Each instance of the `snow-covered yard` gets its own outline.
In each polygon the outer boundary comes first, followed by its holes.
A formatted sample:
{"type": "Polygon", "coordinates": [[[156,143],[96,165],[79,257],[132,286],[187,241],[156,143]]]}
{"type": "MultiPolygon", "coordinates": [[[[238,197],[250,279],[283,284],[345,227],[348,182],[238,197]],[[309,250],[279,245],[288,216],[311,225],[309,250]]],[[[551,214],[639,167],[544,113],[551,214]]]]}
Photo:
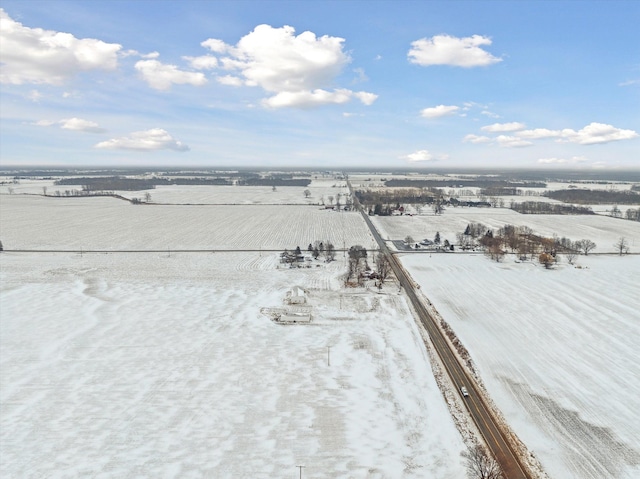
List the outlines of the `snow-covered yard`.
{"type": "MultiPolygon", "coordinates": [[[[578,258],[578,268],[565,264],[551,271],[532,263],[515,263],[512,257],[499,264],[481,256],[416,254],[403,256],[402,261],[425,294],[455,331],[472,356],[491,396],[517,434],[535,454],[552,478],[593,479],[611,478],[630,479],[640,477],[640,414],[640,370],[638,346],[640,335],[640,256],[591,256],[578,258]]],[[[617,225],[626,223],[611,219],[617,225]]]]}
{"type": "Polygon", "coordinates": [[[0,467],[5,477],[136,477],[295,478],[303,464],[304,477],[439,478],[458,479],[464,475],[460,454],[464,447],[434,379],[419,332],[404,300],[393,285],[381,294],[364,290],[339,290],[343,259],[318,268],[296,270],[278,269],[277,254],[238,253],[128,254],[26,254],[0,253],[0,405],[0,467]],[[296,284],[306,289],[313,317],[311,325],[278,325],[260,312],[262,308],[281,307],[287,291],[296,284]]]}

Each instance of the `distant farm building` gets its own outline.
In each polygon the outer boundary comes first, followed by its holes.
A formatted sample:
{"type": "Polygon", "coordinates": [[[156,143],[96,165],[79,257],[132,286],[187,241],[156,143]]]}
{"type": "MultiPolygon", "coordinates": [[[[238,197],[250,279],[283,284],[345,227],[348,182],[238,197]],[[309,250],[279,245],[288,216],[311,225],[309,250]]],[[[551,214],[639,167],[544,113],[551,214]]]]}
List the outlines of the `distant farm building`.
{"type": "Polygon", "coordinates": [[[307,301],[307,297],[306,292],[301,287],[295,286],[288,292],[287,297],[289,304],[305,304],[307,301]]]}

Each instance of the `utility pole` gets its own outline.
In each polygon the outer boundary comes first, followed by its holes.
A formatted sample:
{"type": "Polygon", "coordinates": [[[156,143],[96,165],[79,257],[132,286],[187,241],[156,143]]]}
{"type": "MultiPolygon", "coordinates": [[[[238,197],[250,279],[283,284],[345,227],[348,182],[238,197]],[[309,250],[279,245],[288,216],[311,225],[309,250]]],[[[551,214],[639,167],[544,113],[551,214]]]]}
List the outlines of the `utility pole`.
{"type": "Polygon", "coordinates": [[[302,468],[306,467],[307,466],[300,465],[295,467],[298,467],[300,472],[299,474],[299,478],[302,479],[302,468]]]}
{"type": "Polygon", "coordinates": [[[327,346],[328,350],[327,348],[327,361],[329,367],[330,365],[330,354],[331,346],[327,346]]]}

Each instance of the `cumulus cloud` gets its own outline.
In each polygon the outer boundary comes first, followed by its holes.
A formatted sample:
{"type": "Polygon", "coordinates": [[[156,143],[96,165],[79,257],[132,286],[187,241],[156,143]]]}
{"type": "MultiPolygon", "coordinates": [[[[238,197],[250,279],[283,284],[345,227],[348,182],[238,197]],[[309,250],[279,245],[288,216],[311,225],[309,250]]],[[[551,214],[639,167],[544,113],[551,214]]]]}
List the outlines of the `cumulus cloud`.
{"type": "Polygon", "coordinates": [[[141,75],[144,80],[153,88],[159,90],[169,90],[173,84],[190,84],[196,86],[201,86],[207,83],[207,79],[202,72],[191,72],[179,70],[177,66],[168,64],[164,64],[157,60],[141,60],[136,63],[135,67],[141,75]]]}
{"type": "Polygon", "coordinates": [[[437,35],[431,38],[425,38],[411,42],[411,48],[408,53],[409,62],[423,66],[438,65],[448,65],[468,68],[489,65],[502,61],[502,59],[495,57],[480,47],[492,44],[491,38],[478,35],[474,35],[470,37],[459,38],[447,35],[437,35]]]}
{"type": "Polygon", "coordinates": [[[41,120],[31,123],[36,126],[50,127],[51,126],[58,126],[63,129],[75,131],[94,133],[102,133],[106,131],[105,129],[100,127],[97,123],[92,121],[74,117],[75,118],[64,119],[57,121],[45,120],[41,120]]]}
{"type": "Polygon", "coordinates": [[[551,130],[543,128],[538,128],[536,129],[519,131],[515,133],[518,137],[530,139],[539,139],[557,137],[561,136],[561,131],[557,130],[551,130]]]}
{"type": "Polygon", "coordinates": [[[150,129],[150,130],[134,132],[127,137],[116,138],[101,142],[95,145],[95,148],[102,149],[119,149],[139,151],[145,151],[162,150],[164,149],[178,151],[188,151],[189,147],[180,141],[173,138],[166,130],[159,128],[150,129]]]}
{"type": "Polygon", "coordinates": [[[531,141],[525,140],[521,138],[513,136],[499,135],[496,139],[499,146],[504,147],[524,147],[529,146],[533,144],[531,141]]]}
{"type": "Polygon", "coordinates": [[[220,76],[215,79],[221,84],[231,86],[242,86],[244,83],[242,79],[238,77],[230,75],[226,75],[224,76],[220,76]]]}
{"type": "Polygon", "coordinates": [[[463,142],[468,142],[476,144],[484,143],[488,143],[492,142],[492,138],[485,136],[480,136],[473,134],[469,134],[464,137],[463,142]]]}
{"type": "Polygon", "coordinates": [[[4,10],[0,8],[0,56],[2,60],[0,67],[0,82],[7,84],[22,84],[27,83],[60,85],[79,72],[98,69],[103,70],[112,70],[116,68],[118,52],[123,48],[118,44],[111,44],[92,38],[79,39],[68,33],[27,27],[11,19],[4,10]]]}
{"type": "Polygon", "coordinates": [[[207,70],[214,69],[218,67],[218,61],[216,57],[209,55],[203,55],[205,56],[192,57],[186,56],[182,58],[187,61],[188,61],[192,68],[199,70],[207,70]]]}
{"type": "Polygon", "coordinates": [[[561,139],[569,142],[587,145],[598,144],[630,139],[638,137],[638,133],[632,130],[627,130],[616,128],[611,125],[593,122],[578,131],[570,129],[563,129],[561,133],[561,139]]]}
{"type": "Polygon", "coordinates": [[[294,27],[288,26],[276,28],[267,25],[258,25],[253,31],[241,38],[235,46],[229,45],[218,39],[208,39],[200,44],[218,55],[227,55],[217,58],[217,66],[222,69],[233,72],[231,76],[219,77],[218,81],[224,84],[257,86],[274,95],[262,101],[263,105],[273,108],[292,107],[306,108],[326,104],[341,104],[354,98],[369,106],[378,96],[367,92],[355,92],[345,89],[327,90],[351,59],[343,50],[344,39],[325,35],[320,38],[308,30],[296,36],[294,27]],[[241,84],[236,78],[241,79],[241,84]]]}
{"type": "Polygon", "coordinates": [[[406,160],[410,162],[424,162],[444,160],[448,159],[448,155],[435,155],[427,150],[420,150],[401,157],[399,158],[406,160]]]}
{"type": "Polygon", "coordinates": [[[437,118],[454,114],[460,109],[460,107],[453,105],[448,106],[444,105],[439,105],[437,106],[423,109],[421,112],[421,116],[425,118],[437,118]]]}
{"type": "Polygon", "coordinates": [[[597,144],[630,139],[637,137],[638,133],[632,130],[625,130],[606,124],[593,122],[578,131],[572,129],[552,130],[541,128],[530,130],[524,130],[514,133],[519,137],[529,139],[557,138],[557,142],[568,142],[586,145],[597,144]]]}
{"type": "Polygon", "coordinates": [[[509,132],[513,131],[522,130],[526,125],[522,123],[516,122],[511,122],[509,123],[496,123],[482,127],[481,130],[489,132],[509,132]]]}

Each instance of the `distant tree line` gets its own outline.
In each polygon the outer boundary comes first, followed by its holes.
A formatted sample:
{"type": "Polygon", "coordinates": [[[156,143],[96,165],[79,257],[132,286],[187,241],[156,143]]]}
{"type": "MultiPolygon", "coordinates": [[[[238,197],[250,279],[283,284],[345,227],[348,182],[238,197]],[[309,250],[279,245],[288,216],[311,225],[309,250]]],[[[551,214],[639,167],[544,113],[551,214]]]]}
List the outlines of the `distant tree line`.
{"type": "Polygon", "coordinates": [[[303,178],[286,178],[271,176],[267,177],[255,177],[238,179],[236,184],[244,186],[269,186],[273,187],[284,186],[296,186],[307,187],[311,183],[311,179],[303,178]]]}
{"type": "Polygon", "coordinates": [[[136,191],[152,189],[159,185],[231,185],[233,181],[223,178],[157,178],[157,177],[145,179],[119,177],[116,176],[112,177],[71,177],[57,180],[53,183],[56,185],[81,185],[84,191],[109,191],[113,190],[128,191],[136,191]]]}
{"type": "Polygon", "coordinates": [[[518,203],[513,201],[509,204],[511,209],[522,214],[546,214],[569,215],[591,215],[596,214],[590,209],[592,208],[565,204],[548,203],[536,201],[527,201],[518,203]]]}
{"type": "Polygon", "coordinates": [[[426,180],[400,179],[385,180],[385,186],[390,187],[439,188],[461,188],[473,187],[486,188],[546,188],[547,183],[539,181],[513,181],[505,180],[473,179],[426,180]]]}
{"type": "Polygon", "coordinates": [[[640,204],[640,194],[635,191],[627,190],[620,191],[612,190],[569,189],[563,190],[547,191],[544,196],[557,200],[569,203],[586,204],[640,204]]]}

